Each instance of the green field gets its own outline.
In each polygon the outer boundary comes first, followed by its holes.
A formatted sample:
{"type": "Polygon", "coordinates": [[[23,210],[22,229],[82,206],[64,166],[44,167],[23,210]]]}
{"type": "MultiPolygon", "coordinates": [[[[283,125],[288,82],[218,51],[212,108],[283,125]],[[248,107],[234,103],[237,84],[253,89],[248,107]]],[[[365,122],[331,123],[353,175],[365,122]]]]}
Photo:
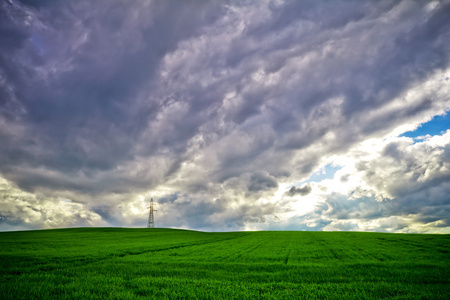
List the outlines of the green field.
{"type": "Polygon", "coordinates": [[[450,299],[450,235],[429,235],[343,232],[246,232],[212,233],[167,229],[78,228],[0,233],[0,299],[86,299],[93,298],[128,299],[145,298],[190,299],[367,299],[373,298],[400,299],[450,299]]]}

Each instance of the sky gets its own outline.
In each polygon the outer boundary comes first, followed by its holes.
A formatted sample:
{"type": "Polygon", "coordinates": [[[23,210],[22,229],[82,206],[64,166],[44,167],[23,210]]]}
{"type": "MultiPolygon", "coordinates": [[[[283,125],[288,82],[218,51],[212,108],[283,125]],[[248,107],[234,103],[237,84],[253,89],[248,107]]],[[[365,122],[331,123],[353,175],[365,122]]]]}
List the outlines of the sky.
{"type": "Polygon", "coordinates": [[[0,2],[0,231],[94,226],[147,227],[149,199],[156,201],[155,226],[209,231],[274,230],[372,231],[385,232],[450,233],[450,83],[450,1],[171,1],[67,0],[57,1],[6,0],[0,2]]]}

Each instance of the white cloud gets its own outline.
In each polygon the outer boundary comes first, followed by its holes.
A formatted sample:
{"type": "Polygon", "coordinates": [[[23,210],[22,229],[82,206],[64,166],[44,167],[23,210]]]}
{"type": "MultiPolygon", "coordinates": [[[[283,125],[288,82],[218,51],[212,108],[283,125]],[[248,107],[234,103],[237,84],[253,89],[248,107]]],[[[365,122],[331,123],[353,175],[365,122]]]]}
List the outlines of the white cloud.
{"type": "MultiPolygon", "coordinates": [[[[450,221],[448,217],[449,209],[447,193],[450,189],[450,129],[445,134],[433,136],[429,139],[419,143],[414,143],[412,139],[399,137],[386,139],[372,139],[370,143],[372,147],[367,148],[367,142],[355,147],[338,160],[345,163],[342,169],[336,172],[334,178],[324,180],[319,183],[312,183],[313,188],[310,197],[310,203],[317,205],[306,212],[302,212],[296,216],[309,216],[315,220],[320,220],[330,222],[322,229],[327,230],[350,230],[408,232],[447,232],[450,221]]],[[[293,218],[292,213],[288,217],[293,218]]]]}
{"type": "Polygon", "coordinates": [[[0,178],[0,227],[2,230],[15,229],[37,229],[72,227],[97,226],[105,226],[107,223],[97,214],[89,210],[83,205],[78,203],[74,203],[68,199],[62,198],[51,198],[22,191],[7,180],[0,178]]]}

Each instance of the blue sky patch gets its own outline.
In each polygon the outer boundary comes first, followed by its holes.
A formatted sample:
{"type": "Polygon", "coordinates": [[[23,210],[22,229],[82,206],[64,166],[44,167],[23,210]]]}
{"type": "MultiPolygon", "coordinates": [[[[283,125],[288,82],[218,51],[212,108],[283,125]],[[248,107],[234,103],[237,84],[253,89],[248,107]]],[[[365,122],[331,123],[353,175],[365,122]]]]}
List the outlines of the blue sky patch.
{"type": "Polygon", "coordinates": [[[428,134],[432,136],[436,135],[440,135],[448,129],[450,129],[450,114],[444,114],[446,115],[436,116],[428,122],[421,124],[416,130],[403,133],[400,137],[405,137],[416,138],[420,136],[424,136],[428,134]]]}
{"type": "Polygon", "coordinates": [[[301,185],[305,183],[312,182],[320,182],[323,180],[328,179],[332,179],[337,171],[343,168],[341,167],[343,166],[335,166],[331,164],[329,164],[324,167],[313,173],[306,181],[303,181],[299,184],[301,185]]]}

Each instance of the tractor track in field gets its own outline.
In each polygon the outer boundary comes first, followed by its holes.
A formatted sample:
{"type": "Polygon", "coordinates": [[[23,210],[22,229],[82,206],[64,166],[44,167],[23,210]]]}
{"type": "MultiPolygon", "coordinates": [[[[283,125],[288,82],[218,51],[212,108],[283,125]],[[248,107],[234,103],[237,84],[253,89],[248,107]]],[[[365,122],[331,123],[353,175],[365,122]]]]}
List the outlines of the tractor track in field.
{"type": "Polygon", "coordinates": [[[291,235],[289,238],[288,246],[287,244],[288,253],[287,253],[285,258],[284,260],[284,264],[286,265],[288,264],[292,249],[292,246],[293,240],[291,235]]]}
{"type": "Polygon", "coordinates": [[[162,248],[140,251],[128,252],[113,254],[103,257],[82,257],[67,259],[56,259],[41,263],[43,265],[38,269],[41,271],[49,271],[57,269],[64,269],[68,267],[56,266],[54,264],[67,263],[71,263],[71,267],[76,267],[85,266],[99,262],[103,262],[108,260],[124,258],[123,257],[140,255],[150,253],[156,253],[170,250],[210,244],[232,240],[240,238],[247,234],[244,234],[239,236],[215,240],[204,241],[195,243],[174,245],[172,246],[162,248]]]}
{"type": "Polygon", "coordinates": [[[289,258],[290,257],[291,249],[289,249],[284,261],[284,264],[288,264],[289,258]]]}
{"type": "Polygon", "coordinates": [[[134,255],[138,255],[148,253],[159,252],[176,249],[189,247],[193,246],[197,246],[211,244],[240,238],[243,236],[239,236],[237,237],[227,238],[219,240],[208,241],[204,242],[185,244],[177,245],[163,248],[134,252],[124,253],[117,255],[120,257],[130,256],[134,255]]]}
{"type": "Polygon", "coordinates": [[[254,244],[250,244],[247,246],[240,249],[239,251],[231,252],[231,254],[226,256],[222,256],[220,260],[218,261],[228,261],[233,260],[231,261],[236,261],[242,257],[246,254],[251,253],[258,249],[259,248],[264,244],[267,244],[267,240],[269,239],[264,239],[259,242],[261,243],[254,244]]]}

